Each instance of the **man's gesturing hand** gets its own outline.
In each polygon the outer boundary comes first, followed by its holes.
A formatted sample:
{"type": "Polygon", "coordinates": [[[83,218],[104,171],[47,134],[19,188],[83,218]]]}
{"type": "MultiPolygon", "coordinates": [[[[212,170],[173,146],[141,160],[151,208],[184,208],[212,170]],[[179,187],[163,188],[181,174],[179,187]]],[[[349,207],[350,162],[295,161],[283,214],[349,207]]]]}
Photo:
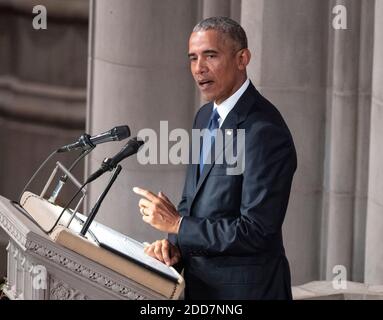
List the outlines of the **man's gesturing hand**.
{"type": "Polygon", "coordinates": [[[145,253],[160,261],[165,263],[169,266],[173,265],[179,262],[181,258],[180,250],[166,239],[162,239],[164,240],[158,240],[149,245],[144,249],[145,253]]]}
{"type": "Polygon", "coordinates": [[[178,234],[179,226],[181,217],[175,207],[165,195],[161,192],[159,192],[158,196],[147,190],[136,187],[134,187],[133,191],[138,194],[146,198],[140,199],[139,204],[140,211],[143,216],[143,220],[148,223],[155,228],[161,231],[169,233],[178,234]]]}

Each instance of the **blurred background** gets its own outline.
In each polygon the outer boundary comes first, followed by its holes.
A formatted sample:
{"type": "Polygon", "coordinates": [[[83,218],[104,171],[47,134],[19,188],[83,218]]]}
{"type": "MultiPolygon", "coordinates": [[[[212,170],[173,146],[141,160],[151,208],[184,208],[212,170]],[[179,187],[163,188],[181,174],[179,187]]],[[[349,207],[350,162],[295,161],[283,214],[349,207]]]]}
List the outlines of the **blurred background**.
{"type": "MultiPolygon", "coordinates": [[[[169,121],[169,131],[175,128],[190,129],[194,115],[202,103],[191,76],[187,57],[189,36],[194,25],[203,18],[218,15],[229,16],[241,23],[247,33],[252,59],[247,73],[259,91],[278,107],[292,132],[298,155],[298,169],[294,179],[288,211],[284,225],[285,248],[291,265],[293,285],[298,285],[314,280],[332,280],[334,265],[346,266],[348,280],[383,285],[383,251],[380,246],[383,239],[383,147],[383,0],[138,0],[0,0],[0,195],[15,200],[27,181],[42,161],[59,146],[76,141],[82,133],[96,134],[122,124],[128,124],[134,137],[141,128],[153,128],[159,134],[160,120],[169,121]],[[34,30],[32,22],[36,14],[31,12],[36,4],[47,8],[47,29],[34,30]],[[343,5],[347,11],[347,28],[338,30],[332,26],[337,14],[332,11],[336,5],[343,5]]],[[[175,203],[179,201],[183,185],[185,166],[172,164],[140,165],[133,156],[123,162],[123,170],[101,207],[97,220],[140,241],[151,241],[164,236],[143,223],[137,208],[138,197],[131,190],[134,185],[166,193],[175,203]]],[[[104,158],[117,153],[126,141],[98,146],[74,172],[80,180],[97,169],[104,158]]],[[[106,185],[108,176],[91,185],[84,213],[88,211],[106,185]]],[[[5,234],[0,234],[0,276],[5,275],[5,234]]],[[[70,163],[72,155],[66,154],[59,161],[70,163]]],[[[46,171],[39,179],[46,182],[46,171]]]]}

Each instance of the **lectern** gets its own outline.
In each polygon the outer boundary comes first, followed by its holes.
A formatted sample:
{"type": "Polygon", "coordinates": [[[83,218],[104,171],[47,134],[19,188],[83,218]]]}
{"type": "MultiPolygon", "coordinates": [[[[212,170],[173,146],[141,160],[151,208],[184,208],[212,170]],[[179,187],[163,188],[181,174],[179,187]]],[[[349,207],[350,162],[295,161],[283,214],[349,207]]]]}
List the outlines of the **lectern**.
{"type": "MultiPolygon", "coordinates": [[[[41,226],[44,222],[57,217],[62,209],[35,195],[27,192],[23,196],[22,200],[30,213],[27,214],[10,200],[0,196],[0,226],[8,234],[7,259],[7,279],[4,291],[10,299],[131,299],[179,299],[184,287],[183,277],[173,269],[166,266],[160,267],[154,266],[159,261],[153,261],[153,265],[140,263],[133,259],[129,259],[100,246],[98,242],[90,236],[86,237],[79,236],[77,231],[80,226],[75,225],[81,221],[81,214],[72,224],[73,228],[67,228],[65,219],[72,219],[71,213],[63,216],[64,221],[56,227],[52,233],[46,234],[41,226]],[[40,224],[36,224],[31,220],[38,220],[40,224]]],[[[116,237],[116,232],[96,222],[95,227],[90,229],[90,233],[105,232],[111,232],[111,236],[116,237]]],[[[137,242],[133,252],[139,253],[140,244],[137,242]]]]}

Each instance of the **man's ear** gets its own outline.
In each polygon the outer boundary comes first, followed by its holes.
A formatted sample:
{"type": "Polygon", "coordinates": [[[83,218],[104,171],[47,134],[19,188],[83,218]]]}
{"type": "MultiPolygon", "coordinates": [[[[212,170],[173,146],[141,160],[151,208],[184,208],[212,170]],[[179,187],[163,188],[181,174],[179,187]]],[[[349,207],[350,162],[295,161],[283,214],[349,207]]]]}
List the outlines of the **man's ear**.
{"type": "Polygon", "coordinates": [[[236,54],[238,54],[237,59],[238,57],[238,68],[241,70],[245,70],[250,61],[251,57],[251,53],[249,49],[242,49],[236,54]]]}

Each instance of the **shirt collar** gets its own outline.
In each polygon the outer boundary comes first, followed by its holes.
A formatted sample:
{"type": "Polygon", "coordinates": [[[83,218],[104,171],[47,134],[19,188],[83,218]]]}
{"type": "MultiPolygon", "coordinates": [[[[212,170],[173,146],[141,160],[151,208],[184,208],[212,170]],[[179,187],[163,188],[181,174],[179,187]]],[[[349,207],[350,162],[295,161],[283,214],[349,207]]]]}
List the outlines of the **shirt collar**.
{"type": "Polygon", "coordinates": [[[248,78],[237,91],[224,101],[221,104],[217,105],[214,101],[214,104],[213,109],[217,108],[217,111],[220,117],[219,121],[220,125],[221,126],[226,117],[229,113],[232,110],[239,99],[246,90],[250,84],[250,80],[248,78]]]}

